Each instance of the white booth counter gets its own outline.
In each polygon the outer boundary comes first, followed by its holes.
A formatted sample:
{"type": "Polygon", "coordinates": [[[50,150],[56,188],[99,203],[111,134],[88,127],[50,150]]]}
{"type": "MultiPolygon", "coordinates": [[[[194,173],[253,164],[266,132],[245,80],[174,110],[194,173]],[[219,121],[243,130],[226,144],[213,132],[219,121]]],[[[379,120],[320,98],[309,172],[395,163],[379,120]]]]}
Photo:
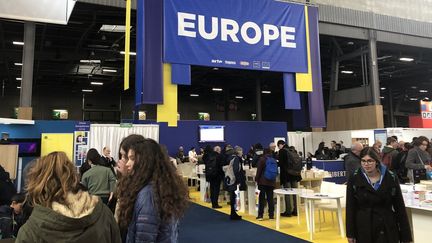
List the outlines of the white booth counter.
{"type": "Polygon", "coordinates": [[[401,185],[402,192],[406,208],[412,231],[413,237],[414,242],[418,243],[422,243],[431,242],[430,237],[430,224],[432,221],[432,191],[426,191],[427,185],[418,184],[414,186],[412,185],[401,185]]]}

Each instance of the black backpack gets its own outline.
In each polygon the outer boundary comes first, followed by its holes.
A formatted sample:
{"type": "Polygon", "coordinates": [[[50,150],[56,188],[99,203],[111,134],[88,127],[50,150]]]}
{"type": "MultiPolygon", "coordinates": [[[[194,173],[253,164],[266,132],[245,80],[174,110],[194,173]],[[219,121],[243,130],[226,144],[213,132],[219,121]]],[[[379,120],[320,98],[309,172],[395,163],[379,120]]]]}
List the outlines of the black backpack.
{"type": "Polygon", "coordinates": [[[205,163],[205,174],[207,179],[212,179],[218,176],[219,172],[218,168],[218,159],[216,154],[213,153],[208,156],[207,157],[205,163]]]}
{"type": "Polygon", "coordinates": [[[2,213],[0,215],[0,235],[2,239],[12,238],[13,234],[13,221],[11,217],[12,212],[8,213],[6,213],[6,211],[10,211],[9,208],[9,206],[3,205],[1,209],[2,213]],[[5,211],[4,208],[7,208],[5,211]]]}
{"type": "Polygon", "coordinates": [[[404,183],[405,182],[409,182],[409,178],[407,176],[408,169],[406,168],[405,164],[407,157],[408,152],[406,151],[404,151],[398,154],[398,155],[392,163],[394,172],[396,173],[400,181],[404,183]]]}
{"type": "Polygon", "coordinates": [[[294,151],[288,149],[284,149],[287,151],[288,161],[288,174],[294,176],[300,176],[302,168],[303,168],[302,161],[301,157],[294,151]]]}

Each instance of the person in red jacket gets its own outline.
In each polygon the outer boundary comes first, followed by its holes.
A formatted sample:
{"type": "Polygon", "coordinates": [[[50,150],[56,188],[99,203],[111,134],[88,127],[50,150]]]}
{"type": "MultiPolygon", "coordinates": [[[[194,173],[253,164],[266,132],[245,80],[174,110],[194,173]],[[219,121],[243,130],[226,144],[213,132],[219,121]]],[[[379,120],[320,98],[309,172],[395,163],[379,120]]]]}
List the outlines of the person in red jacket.
{"type": "Polygon", "coordinates": [[[276,181],[274,180],[269,180],[266,178],[264,176],[267,158],[272,158],[271,150],[266,148],[264,151],[264,155],[259,159],[257,167],[257,171],[255,179],[258,185],[258,189],[260,190],[259,199],[259,206],[258,215],[256,219],[260,221],[263,220],[264,208],[267,199],[268,207],[269,219],[274,219],[274,211],[273,190],[275,189],[275,185],[276,181]]]}

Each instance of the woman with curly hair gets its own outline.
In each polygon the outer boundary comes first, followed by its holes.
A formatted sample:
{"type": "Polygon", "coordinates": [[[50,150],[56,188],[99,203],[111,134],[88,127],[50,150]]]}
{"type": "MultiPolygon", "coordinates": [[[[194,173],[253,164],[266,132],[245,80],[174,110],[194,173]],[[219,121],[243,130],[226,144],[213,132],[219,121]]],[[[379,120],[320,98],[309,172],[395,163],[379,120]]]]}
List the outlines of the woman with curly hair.
{"type": "Polygon", "coordinates": [[[16,242],[78,242],[83,243],[106,242],[108,243],[113,242],[117,243],[121,242],[119,229],[110,210],[102,202],[99,197],[90,195],[88,192],[82,190],[74,164],[69,160],[64,152],[53,152],[36,161],[29,171],[26,188],[27,194],[27,199],[34,208],[29,220],[20,228],[16,242]]]}
{"type": "Polygon", "coordinates": [[[152,139],[144,139],[131,145],[130,149],[128,150],[127,175],[120,180],[119,187],[119,223],[121,227],[128,227],[127,240],[125,241],[129,243],[140,242],[177,242],[178,232],[178,224],[188,205],[188,189],[176,172],[176,169],[170,161],[167,154],[163,152],[160,145],[152,139]]]}

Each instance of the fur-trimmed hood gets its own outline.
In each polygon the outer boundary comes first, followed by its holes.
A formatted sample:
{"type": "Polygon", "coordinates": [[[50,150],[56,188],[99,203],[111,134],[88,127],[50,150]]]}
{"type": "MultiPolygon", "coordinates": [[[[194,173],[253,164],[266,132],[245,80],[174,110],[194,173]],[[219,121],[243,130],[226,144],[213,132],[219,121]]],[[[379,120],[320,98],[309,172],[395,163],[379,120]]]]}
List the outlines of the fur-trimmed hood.
{"type": "Polygon", "coordinates": [[[20,230],[18,234],[17,242],[77,242],[82,243],[109,242],[121,242],[118,227],[109,208],[101,202],[97,196],[91,196],[88,192],[80,191],[75,194],[71,193],[67,195],[65,204],[53,203],[51,208],[36,205],[28,221],[20,230]]]}
{"type": "Polygon", "coordinates": [[[56,212],[70,218],[81,218],[91,214],[96,206],[99,200],[98,196],[92,196],[86,192],[80,191],[76,194],[68,193],[66,200],[66,205],[55,202],[52,205],[52,209],[56,212]]]}

